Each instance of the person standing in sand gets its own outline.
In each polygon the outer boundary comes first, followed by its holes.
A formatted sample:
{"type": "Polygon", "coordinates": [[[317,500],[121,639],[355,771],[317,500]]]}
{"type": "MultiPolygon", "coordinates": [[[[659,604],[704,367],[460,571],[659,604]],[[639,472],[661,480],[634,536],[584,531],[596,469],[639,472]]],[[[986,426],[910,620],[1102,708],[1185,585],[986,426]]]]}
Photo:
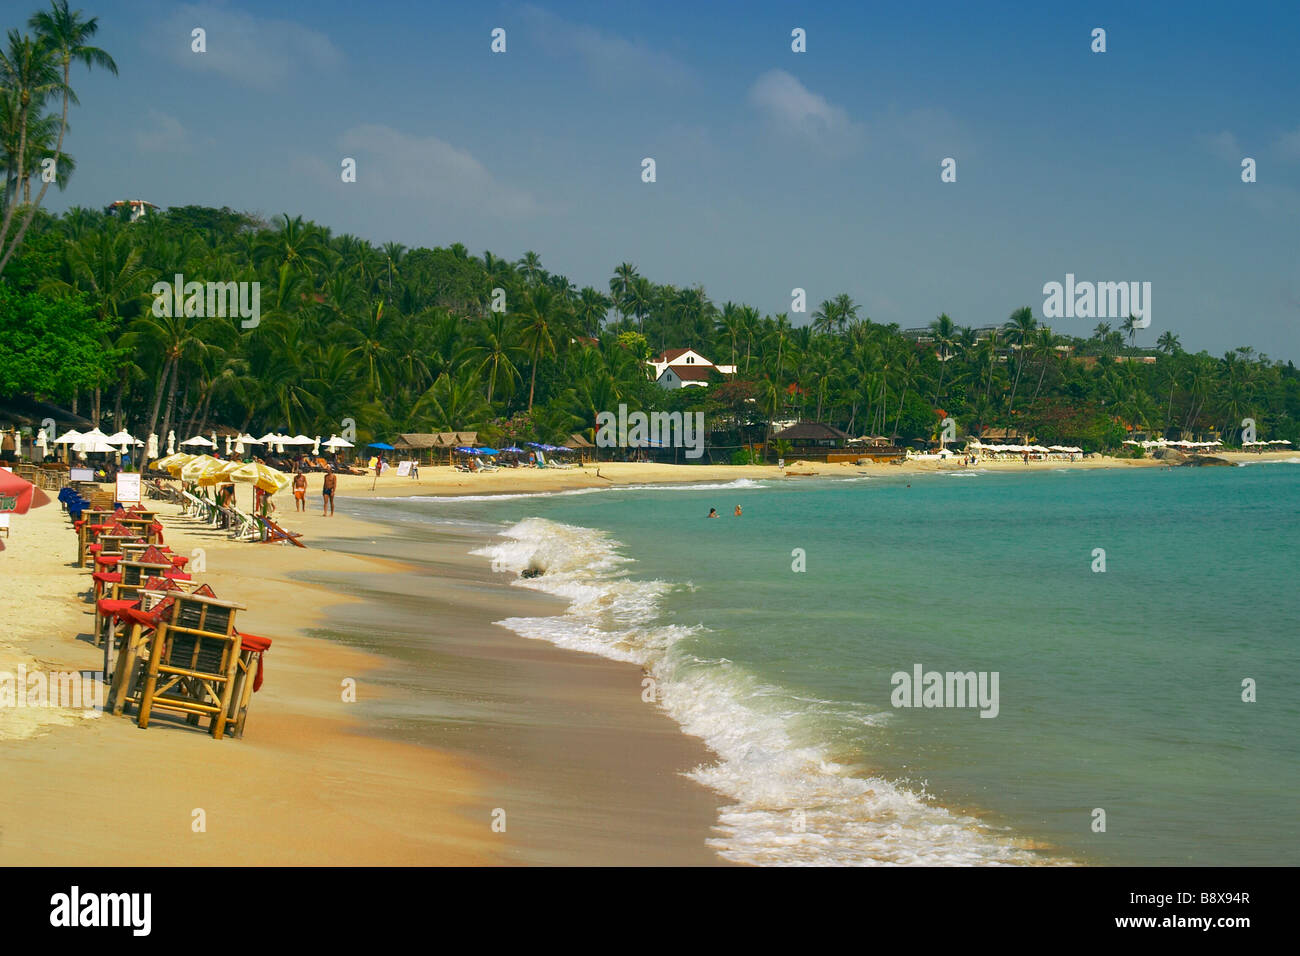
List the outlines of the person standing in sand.
{"type": "Polygon", "coordinates": [[[337,477],[332,471],[325,474],[323,482],[323,515],[327,514],[331,517],[334,513],[334,497],[337,481],[337,477]]]}
{"type": "Polygon", "coordinates": [[[300,470],[295,472],[293,480],[293,494],[295,501],[295,512],[300,511],[305,513],[306,508],[305,503],[305,498],[307,487],[307,482],[306,475],[300,470]]]}

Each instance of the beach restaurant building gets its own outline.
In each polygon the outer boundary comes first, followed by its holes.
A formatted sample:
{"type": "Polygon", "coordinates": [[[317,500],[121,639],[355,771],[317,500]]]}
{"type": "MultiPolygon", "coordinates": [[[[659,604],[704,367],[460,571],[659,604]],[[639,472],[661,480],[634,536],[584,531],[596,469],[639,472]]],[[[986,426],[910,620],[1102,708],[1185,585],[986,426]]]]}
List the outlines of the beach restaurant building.
{"type": "Polygon", "coordinates": [[[446,452],[446,461],[450,463],[453,448],[462,447],[475,447],[478,443],[477,431],[461,431],[457,432],[423,433],[402,433],[393,444],[395,457],[418,460],[421,464],[433,464],[442,452],[446,452]]]}

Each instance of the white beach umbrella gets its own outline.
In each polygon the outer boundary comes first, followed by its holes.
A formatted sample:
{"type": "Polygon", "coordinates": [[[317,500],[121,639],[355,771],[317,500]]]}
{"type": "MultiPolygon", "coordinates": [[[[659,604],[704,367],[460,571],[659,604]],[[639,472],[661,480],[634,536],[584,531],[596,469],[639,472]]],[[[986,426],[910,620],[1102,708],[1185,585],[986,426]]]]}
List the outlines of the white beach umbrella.
{"type": "Polygon", "coordinates": [[[169,456],[175,453],[175,434],[174,430],[169,430],[167,437],[167,451],[169,456]]]}
{"type": "Polygon", "coordinates": [[[73,446],[73,450],[83,454],[90,453],[115,453],[119,450],[106,442],[105,436],[101,436],[97,437],[84,437],[77,443],[73,446]]]}
{"type": "Polygon", "coordinates": [[[255,443],[269,445],[273,444],[279,437],[275,432],[268,432],[259,439],[254,439],[255,443]]]}
{"type": "Polygon", "coordinates": [[[321,439],[319,435],[314,438],[312,453],[313,456],[318,456],[320,451],[320,447],[321,439]]]}
{"type": "Polygon", "coordinates": [[[44,429],[38,429],[35,442],[36,446],[40,453],[40,457],[44,458],[48,452],[48,439],[44,429]]]}
{"type": "Polygon", "coordinates": [[[22,443],[23,437],[21,432],[15,429],[14,434],[15,447],[14,450],[16,458],[21,457],[22,453],[22,443]]]}
{"type": "Polygon", "coordinates": [[[157,433],[150,433],[147,446],[147,457],[151,460],[157,459],[159,454],[159,439],[157,433]]]}
{"type": "Polygon", "coordinates": [[[245,447],[241,436],[235,439],[234,446],[234,453],[237,455],[242,457],[245,453],[245,447]]]}
{"type": "Polygon", "coordinates": [[[330,439],[324,443],[324,446],[333,450],[340,448],[354,448],[354,444],[344,439],[332,435],[330,439]]]}
{"type": "Polygon", "coordinates": [[[196,435],[181,442],[181,446],[215,447],[215,443],[201,435],[196,435]]]}
{"type": "Polygon", "coordinates": [[[69,445],[73,444],[82,437],[80,432],[70,429],[53,441],[55,445],[64,444],[69,445]]]}

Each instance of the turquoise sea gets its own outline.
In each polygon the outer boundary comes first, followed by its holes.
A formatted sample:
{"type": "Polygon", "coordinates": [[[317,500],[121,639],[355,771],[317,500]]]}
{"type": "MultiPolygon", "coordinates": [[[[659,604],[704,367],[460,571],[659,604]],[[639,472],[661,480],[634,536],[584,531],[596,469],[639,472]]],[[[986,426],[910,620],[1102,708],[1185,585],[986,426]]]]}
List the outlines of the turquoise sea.
{"type": "Polygon", "coordinates": [[[725,800],[713,848],[728,859],[758,864],[1065,863],[1166,865],[1295,864],[1300,861],[1300,656],[1297,542],[1300,538],[1300,461],[1230,468],[1067,471],[1012,475],[973,471],[893,478],[810,479],[602,490],[484,499],[398,499],[364,504],[364,517],[479,524],[493,533],[482,551],[518,585],[558,595],[570,603],[562,616],[503,621],[523,636],[644,665],[661,707],[718,756],[692,773],[725,800]],[[892,674],[922,672],[997,674],[997,716],[981,717],[979,707],[894,707],[892,674]]]}

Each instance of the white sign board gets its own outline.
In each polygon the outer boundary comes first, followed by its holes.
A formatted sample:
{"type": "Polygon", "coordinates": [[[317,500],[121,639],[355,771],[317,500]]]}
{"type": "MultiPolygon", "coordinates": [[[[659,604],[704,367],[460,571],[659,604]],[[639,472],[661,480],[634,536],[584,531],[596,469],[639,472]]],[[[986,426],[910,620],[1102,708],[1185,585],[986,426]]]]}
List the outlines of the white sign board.
{"type": "Polygon", "coordinates": [[[137,504],[141,502],[141,475],[137,473],[131,473],[121,472],[116,475],[116,501],[126,504],[137,504]]]}
{"type": "Polygon", "coordinates": [[[396,475],[404,477],[409,476],[413,462],[409,461],[403,461],[398,464],[396,475]]]}
{"type": "Polygon", "coordinates": [[[94,481],[94,473],[92,469],[84,468],[70,468],[69,480],[74,481],[84,481],[89,482],[94,481]]]}

